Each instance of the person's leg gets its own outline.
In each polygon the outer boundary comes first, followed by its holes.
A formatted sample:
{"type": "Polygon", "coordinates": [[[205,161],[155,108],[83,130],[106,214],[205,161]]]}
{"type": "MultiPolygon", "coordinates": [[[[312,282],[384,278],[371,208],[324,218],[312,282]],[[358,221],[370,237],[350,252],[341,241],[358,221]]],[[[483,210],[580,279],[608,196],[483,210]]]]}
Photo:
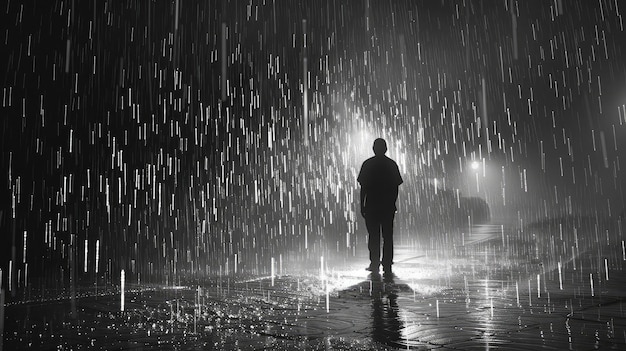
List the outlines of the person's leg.
{"type": "Polygon", "coordinates": [[[367,217],[366,220],[366,226],[369,234],[368,241],[368,245],[370,261],[370,267],[373,271],[377,271],[380,264],[380,230],[381,224],[378,218],[374,217],[367,217]]]}
{"type": "Polygon", "coordinates": [[[393,258],[394,254],[393,249],[393,223],[395,214],[391,212],[391,214],[384,217],[381,222],[383,242],[383,253],[382,264],[385,271],[391,271],[391,266],[393,263],[393,258]]]}

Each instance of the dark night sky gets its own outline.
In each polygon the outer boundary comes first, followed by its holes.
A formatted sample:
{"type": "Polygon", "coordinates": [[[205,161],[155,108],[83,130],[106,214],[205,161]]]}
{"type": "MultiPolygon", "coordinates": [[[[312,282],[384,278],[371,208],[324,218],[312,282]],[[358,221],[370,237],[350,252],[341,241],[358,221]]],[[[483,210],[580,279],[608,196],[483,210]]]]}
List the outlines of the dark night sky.
{"type": "Polygon", "coordinates": [[[169,273],[177,267],[222,263],[234,254],[266,257],[288,250],[333,247],[365,232],[354,210],[358,199],[356,175],[361,162],[370,155],[371,141],[379,135],[390,141],[389,155],[399,162],[405,181],[399,202],[398,228],[406,234],[425,222],[446,222],[447,218],[424,218],[424,211],[433,201],[432,181],[455,193],[485,198],[498,218],[524,218],[524,222],[569,214],[618,214],[624,207],[623,150],[626,146],[626,38],[622,17],[626,1],[291,1],[10,1],[3,7],[1,140],[0,166],[6,176],[2,192],[0,228],[4,238],[1,266],[6,273],[9,259],[31,263],[31,269],[57,272],[71,250],[80,262],[87,242],[89,267],[95,266],[95,247],[100,244],[101,270],[136,265],[147,276],[152,268],[169,273]],[[468,166],[471,159],[483,162],[478,176],[468,166]],[[23,259],[24,235],[29,249],[23,259]]]}

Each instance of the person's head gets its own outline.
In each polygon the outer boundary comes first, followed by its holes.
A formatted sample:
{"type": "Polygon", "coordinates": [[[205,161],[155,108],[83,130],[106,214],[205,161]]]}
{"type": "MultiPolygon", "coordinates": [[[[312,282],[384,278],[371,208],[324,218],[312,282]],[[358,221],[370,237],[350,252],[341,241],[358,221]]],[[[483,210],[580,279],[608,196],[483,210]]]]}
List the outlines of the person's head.
{"type": "Polygon", "coordinates": [[[381,138],[377,138],[374,142],[373,147],[374,154],[377,156],[381,156],[385,154],[387,150],[387,145],[385,140],[381,138]]]}

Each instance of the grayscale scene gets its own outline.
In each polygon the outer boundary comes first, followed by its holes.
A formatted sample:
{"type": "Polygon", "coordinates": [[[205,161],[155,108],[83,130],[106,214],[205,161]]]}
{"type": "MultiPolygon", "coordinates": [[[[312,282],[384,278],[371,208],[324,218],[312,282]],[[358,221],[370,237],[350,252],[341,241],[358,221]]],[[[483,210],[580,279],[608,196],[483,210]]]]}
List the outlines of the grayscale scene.
{"type": "Polygon", "coordinates": [[[4,0],[0,6],[0,176],[0,350],[537,350],[626,350],[626,177],[626,0],[4,0]]]}

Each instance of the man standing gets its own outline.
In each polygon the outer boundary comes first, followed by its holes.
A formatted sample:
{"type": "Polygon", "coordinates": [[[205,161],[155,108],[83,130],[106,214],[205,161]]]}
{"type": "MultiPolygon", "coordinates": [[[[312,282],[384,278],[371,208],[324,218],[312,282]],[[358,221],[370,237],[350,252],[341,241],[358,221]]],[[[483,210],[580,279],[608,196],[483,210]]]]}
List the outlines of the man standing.
{"type": "Polygon", "coordinates": [[[361,213],[365,219],[366,225],[369,235],[368,245],[370,260],[370,264],[367,270],[377,273],[382,262],[384,273],[391,273],[391,266],[393,262],[393,222],[396,210],[396,202],[398,194],[398,188],[403,181],[396,162],[386,156],[387,145],[384,139],[380,138],[374,140],[373,149],[375,156],[368,159],[363,163],[357,179],[361,186],[360,199],[361,213]],[[383,239],[383,255],[381,263],[380,256],[380,248],[381,234],[383,239]]]}

